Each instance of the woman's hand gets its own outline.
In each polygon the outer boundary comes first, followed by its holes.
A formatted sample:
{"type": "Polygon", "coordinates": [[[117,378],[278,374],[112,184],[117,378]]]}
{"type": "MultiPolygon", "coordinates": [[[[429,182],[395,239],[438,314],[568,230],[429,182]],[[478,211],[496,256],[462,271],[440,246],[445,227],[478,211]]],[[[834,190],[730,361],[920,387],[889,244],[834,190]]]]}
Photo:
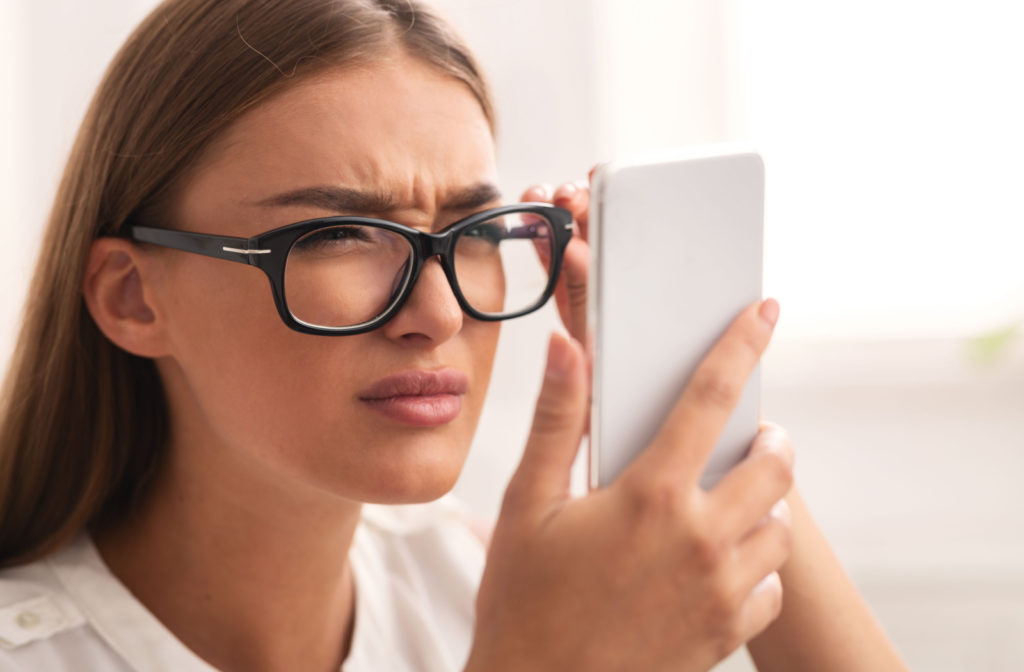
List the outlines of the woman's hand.
{"type": "Polygon", "coordinates": [[[539,185],[530,187],[522,194],[521,201],[552,203],[571,211],[576,227],[574,234],[565,251],[561,274],[554,295],[560,316],[570,336],[582,343],[586,343],[587,280],[589,260],[588,237],[588,213],[590,193],[588,182],[566,182],[552,192],[547,186],[539,185]]]}
{"type": "MultiPolygon", "coordinates": [[[[734,468],[713,490],[704,493],[697,484],[704,464],[770,338],[779,306],[772,300],[746,308],[703,361],[653,442],[611,486],[579,499],[569,499],[569,473],[583,430],[588,394],[583,352],[577,343],[553,335],[531,434],[521,463],[508,488],[493,538],[478,598],[477,627],[467,670],[674,670],[706,670],[763,629],[778,615],[783,597],[777,571],[790,553],[788,518],[782,501],[792,482],[792,450],[784,433],[770,426],[761,428],[749,457],[734,468]]],[[[565,306],[572,316],[571,293],[565,306]]]]}

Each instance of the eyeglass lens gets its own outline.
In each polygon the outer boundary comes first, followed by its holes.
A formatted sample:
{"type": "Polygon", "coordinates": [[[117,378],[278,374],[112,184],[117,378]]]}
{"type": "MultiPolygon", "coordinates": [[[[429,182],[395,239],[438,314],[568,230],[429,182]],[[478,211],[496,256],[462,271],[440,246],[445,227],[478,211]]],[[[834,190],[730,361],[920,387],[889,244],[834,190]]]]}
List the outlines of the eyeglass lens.
{"type": "MultiPolygon", "coordinates": [[[[413,263],[414,251],[409,240],[399,233],[370,225],[342,224],[312,231],[295,242],[287,257],[284,281],[286,303],[294,319],[312,326],[334,328],[356,326],[371,321],[392,307],[407,286],[413,263]]],[[[554,235],[552,225],[545,217],[531,213],[511,213],[481,222],[462,231],[455,240],[453,265],[457,283],[467,302],[475,311],[497,317],[532,308],[542,297],[549,280],[554,235]]]]}

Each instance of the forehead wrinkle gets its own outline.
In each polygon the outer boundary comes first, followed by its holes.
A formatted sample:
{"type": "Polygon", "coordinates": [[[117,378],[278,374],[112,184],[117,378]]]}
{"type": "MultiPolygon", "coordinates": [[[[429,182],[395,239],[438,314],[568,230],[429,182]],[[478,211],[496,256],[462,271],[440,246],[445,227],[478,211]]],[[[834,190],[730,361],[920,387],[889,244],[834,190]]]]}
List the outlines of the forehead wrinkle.
{"type": "Polygon", "coordinates": [[[267,207],[287,207],[291,206],[310,207],[326,211],[342,213],[383,213],[398,210],[414,210],[426,213],[433,213],[435,204],[441,211],[462,211],[476,209],[500,199],[500,192],[492,182],[482,181],[448,189],[440,198],[438,204],[434,189],[420,189],[422,196],[414,196],[412,202],[398,199],[386,189],[359,189],[330,185],[319,185],[292,190],[259,200],[255,205],[267,207]]]}
{"type": "Polygon", "coordinates": [[[279,194],[257,202],[257,205],[282,207],[291,206],[307,206],[329,211],[344,212],[348,211],[374,213],[391,210],[396,207],[396,201],[389,192],[380,190],[366,190],[328,185],[318,185],[294,190],[279,194]]]}

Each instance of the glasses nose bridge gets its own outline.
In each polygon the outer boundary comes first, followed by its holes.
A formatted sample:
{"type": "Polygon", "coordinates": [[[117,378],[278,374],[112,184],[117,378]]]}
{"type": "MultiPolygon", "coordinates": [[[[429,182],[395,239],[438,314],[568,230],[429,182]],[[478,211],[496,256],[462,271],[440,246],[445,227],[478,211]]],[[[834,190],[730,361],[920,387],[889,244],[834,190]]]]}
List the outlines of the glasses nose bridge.
{"type": "Polygon", "coordinates": [[[419,239],[419,248],[422,261],[425,262],[435,256],[441,256],[443,261],[447,256],[454,240],[450,232],[436,233],[421,232],[419,239]]]}
{"type": "MultiPolygon", "coordinates": [[[[459,292],[455,285],[453,261],[451,253],[455,239],[450,230],[439,233],[421,232],[417,239],[418,254],[420,263],[418,265],[421,269],[430,259],[437,257],[451,289],[458,299],[459,292]]],[[[412,292],[419,279],[419,272],[410,284],[408,291],[412,292]]]]}

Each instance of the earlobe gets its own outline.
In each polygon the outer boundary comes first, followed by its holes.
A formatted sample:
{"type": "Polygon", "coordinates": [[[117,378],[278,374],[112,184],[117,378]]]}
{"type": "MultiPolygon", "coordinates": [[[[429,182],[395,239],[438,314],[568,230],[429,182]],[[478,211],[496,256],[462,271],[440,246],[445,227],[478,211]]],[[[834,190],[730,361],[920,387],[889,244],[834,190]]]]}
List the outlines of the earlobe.
{"type": "Polygon", "coordinates": [[[141,252],[132,242],[116,238],[98,238],[92,244],[83,285],[83,295],[89,311],[98,327],[112,342],[128,352],[145,357],[158,357],[166,354],[166,341],[163,323],[151,300],[152,293],[147,285],[148,276],[141,252]]]}

